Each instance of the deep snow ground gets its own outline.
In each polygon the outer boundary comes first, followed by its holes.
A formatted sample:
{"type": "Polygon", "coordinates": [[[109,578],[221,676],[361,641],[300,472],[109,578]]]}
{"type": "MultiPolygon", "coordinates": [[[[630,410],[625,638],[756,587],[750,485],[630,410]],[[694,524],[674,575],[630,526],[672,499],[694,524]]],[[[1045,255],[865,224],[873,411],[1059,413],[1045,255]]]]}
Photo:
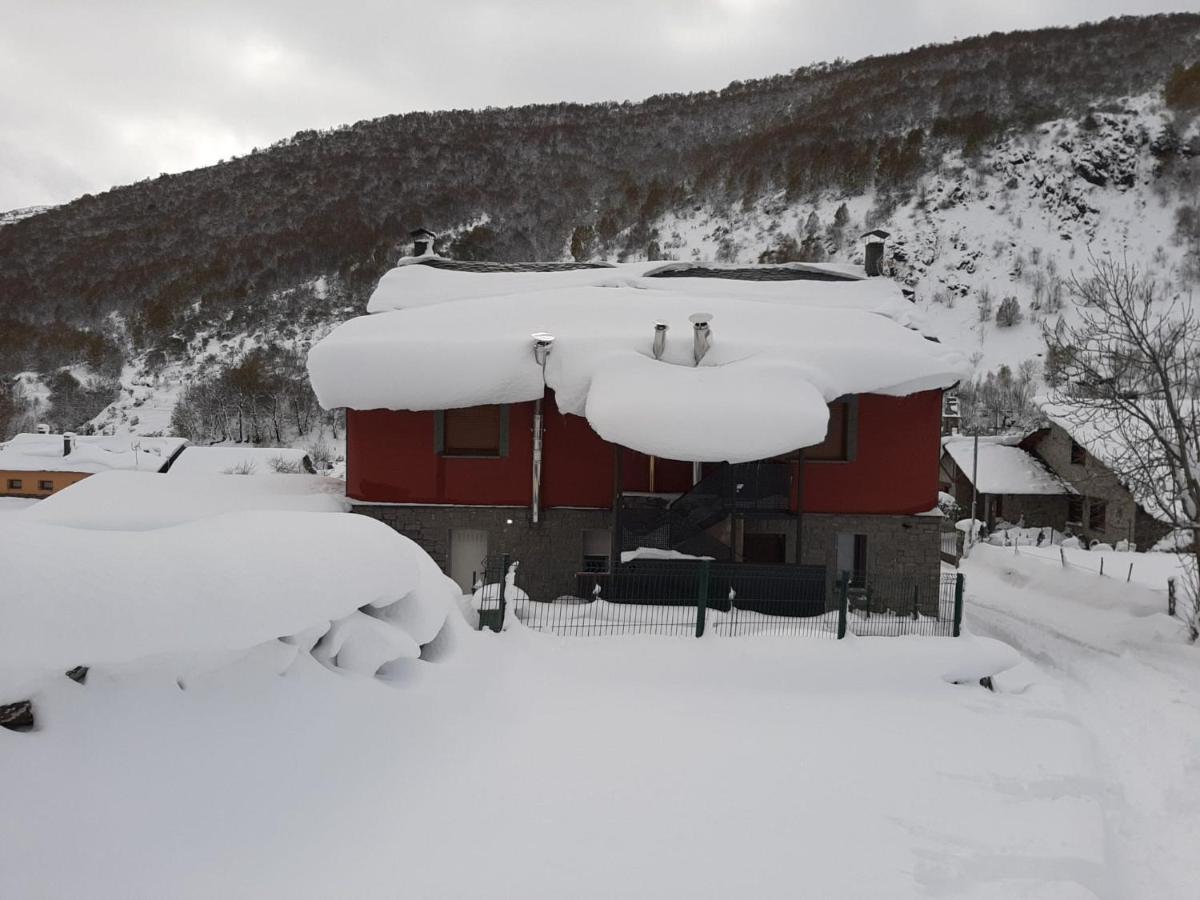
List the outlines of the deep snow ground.
{"type": "Polygon", "coordinates": [[[1124,584],[1125,564],[1118,568],[1119,578],[1102,577],[1074,566],[1066,572],[1053,560],[985,545],[976,548],[964,566],[967,577],[966,625],[971,631],[1010,643],[1032,662],[996,678],[1000,691],[1026,691],[1026,683],[1061,693],[1061,708],[1053,713],[1086,732],[1097,767],[1097,781],[1067,780],[1054,791],[1059,796],[1091,796],[1105,813],[1111,883],[1102,895],[1117,898],[1191,898],[1197,895],[1195,871],[1200,820],[1200,648],[1186,645],[1181,625],[1165,616],[1165,590],[1138,584],[1140,573],[1174,569],[1174,557],[1164,554],[1109,554],[1125,562],[1136,557],[1133,584],[1124,584]]]}
{"type": "Polygon", "coordinates": [[[414,661],[396,670],[392,684],[327,670],[305,655],[282,677],[256,657],[180,687],[167,672],[95,669],[84,686],[62,679],[39,698],[46,724],[35,733],[0,732],[6,801],[0,805],[0,863],[8,896],[571,897],[1107,897],[1104,834],[1087,736],[1073,719],[1052,710],[1058,692],[990,693],[976,684],[979,675],[1015,662],[1009,648],[981,639],[616,638],[560,639],[517,630],[500,635],[464,633],[438,662],[414,661]]]}

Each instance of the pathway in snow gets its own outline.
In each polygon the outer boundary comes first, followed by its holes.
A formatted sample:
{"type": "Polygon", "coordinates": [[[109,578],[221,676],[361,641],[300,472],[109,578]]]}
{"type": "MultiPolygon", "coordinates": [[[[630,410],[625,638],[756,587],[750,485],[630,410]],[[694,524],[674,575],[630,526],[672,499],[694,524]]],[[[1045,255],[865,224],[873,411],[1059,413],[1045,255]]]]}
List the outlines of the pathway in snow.
{"type": "Polygon", "coordinates": [[[981,546],[964,566],[968,588],[966,623],[973,632],[1003,640],[1020,650],[1034,664],[997,679],[1000,690],[1021,690],[1032,681],[1050,682],[1061,690],[1064,709],[1092,738],[1097,767],[1104,784],[1095,790],[1105,812],[1113,897],[1189,898],[1196,896],[1194,872],[1200,823],[1200,649],[1185,644],[1180,624],[1163,615],[1163,593],[1075,570],[1067,571],[996,548],[981,546]]]}

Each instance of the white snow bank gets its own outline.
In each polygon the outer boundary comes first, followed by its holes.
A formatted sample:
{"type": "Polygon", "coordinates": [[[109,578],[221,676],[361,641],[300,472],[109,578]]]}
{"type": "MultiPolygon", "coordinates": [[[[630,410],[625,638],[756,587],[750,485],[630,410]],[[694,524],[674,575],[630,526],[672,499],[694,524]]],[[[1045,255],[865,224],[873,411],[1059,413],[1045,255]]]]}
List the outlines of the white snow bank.
{"type": "MultiPolygon", "coordinates": [[[[642,279],[637,285],[579,286],[465,298],[361,317],[343,324],[311,350],[307,366],[320,402],[327,408],[428,410],[534,400],[552,387],[561,411],[586,416],[601,437],[647,453],[688,460],[745,462],[821,442],[827,425],[827,402],[845,394],[873,393],[899,396],[952,385],[963,376],[964,357],[879,314],[835,305],[838,291],[859,288],[864,282],[787,282],[766,284],[706,279],[642,279]],[[689,314],[710,312],[714,342],[699,366],[694,365],[689,314]],[[532,355],[530,334],[547,331],[556,337],[544,374],[532,355]],[[650,353],[655,319],[671,324],[663,360],[654,360],[650,353]],[[789,291],[797,297],[824,295],[826,304],[785,301],[789,291]],[[776,292],[773,301],[762,302],[753,293],[764,287],[776,292]],[[704,282],[700,291],[675,282],[704,282]]],[[[496,275],[467,274],[407,266],[396,279],[418,273],[431,284],[447,274],[473,279],[477,296],[496,275]]],[[[569,273],[518,273],[522,279],[576,275],[569,273]]]]}
{"type": "Polygon", "coordinates": [[[211,475],[224,474],[259,475],[312,473],[314,467],[304,449],[273,447],[218,446],[190,446],[183,450],[167,472],[172,475],[211,475]]]}
{"type": "Polygon", "coordinates": [[[21,515],[0,518],[0,568],[6,575],[0,599],[0,659],[6,668],[62,671],[74,665],[123,662],[161,654],[200,654],[242,649],[345,617],[364,606],[383,607],[395,602],[431,603],[420,637],[424,637],[449,606],[446,584],[423,584],[419,548],[376,520],[349,514],[242,511],[149,532],[89,531],[34,522],[21,515]]]}
{"type": "Polygon", "coordinates": [[[655,548],[640,547],[634,550],[621,552],[621,562],[625,563],[637,560],[713,560],[711,556],[696,556],[684,553],[680,551],[655,548]]]}
{"type": "Polygon", "coordinates": [[[976,464],[974,437],[952,437],[943,440],[943,448],[951,457],[961,472],[970,480],[977,470],[978,490],[983,493],[994,494],[1055,495],[1075,493],[1073,489],[1050,471],[1037,459],[1016,445],[1018,437],[980,437],[978,441],[978,459],[976,464]]]}
{"type": "Polygon", "coordinates": [[[164,527],[231,512],[258,510],[310,512],[347,512],[343,483],[335,479],[309,475],[273,475],[250,478],[231,475],[179,475],[171,477],[145,472],[102,472],[77,483],[41,501],[26,513],[29,520],[81,528],[139,531],[164,527]]]}

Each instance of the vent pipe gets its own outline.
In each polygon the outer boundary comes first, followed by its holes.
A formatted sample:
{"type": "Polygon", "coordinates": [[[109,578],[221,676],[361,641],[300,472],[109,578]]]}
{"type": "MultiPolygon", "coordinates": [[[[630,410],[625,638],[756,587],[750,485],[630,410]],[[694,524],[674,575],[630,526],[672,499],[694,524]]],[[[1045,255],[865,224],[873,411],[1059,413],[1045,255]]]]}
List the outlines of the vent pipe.
{"type": "MultiPolygon", "coordinates": [[[[531,504],[530,516],[532,525],[540,524],[540,489],[542,477],[544,421],[543,410],[543,397],[539,396],[535,402],[533,429],[531,504]]],[[[554,336],[547,333],[539,332],[531,335],[533,342],[533,352],[535,360],[542,369],[543,379],[543,396],[545,389],[545,366],[554,341],[554,336]]]]}
{"type": "Polygon", "coordinates": [[[883,275],[883,260],[886,238],[891,237],[889,233],[881,229],[875,229],[866,233],[862,237],[866,242],[864,252],[864,268],[868,277],[877,277],[883,275]]]}
{"type": "Polygon", "coordinates": [[[661,359],[665,350],[665,344],[668,327],[668,323],[662,320],[656,320],[654,324],[654,334],[652,350],[654,359],[659,360],[661,359]]]}
{"type": "Polygon", "coordinates": [[[712,340],[709,324],[712,318],[711,314],[697,312],[688,317],[694,329],[693,340],[693,352],[695,363],[697,366],[710,348],[712,340]]]}
{"type": "Polygon", "coordinates": [[[413,243],[412,256],[417,257],[428,255],[432,255],[436,234],[425,228],[419,228],[409,233],[413,243]]]}

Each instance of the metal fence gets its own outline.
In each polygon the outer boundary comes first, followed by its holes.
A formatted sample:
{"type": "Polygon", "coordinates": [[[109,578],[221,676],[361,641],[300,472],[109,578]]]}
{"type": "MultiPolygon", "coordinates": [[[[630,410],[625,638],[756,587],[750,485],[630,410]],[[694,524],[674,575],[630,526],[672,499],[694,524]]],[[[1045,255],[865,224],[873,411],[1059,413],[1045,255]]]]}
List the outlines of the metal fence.
{"type": "Polygon", "coordinates": [[[510,616],[532,629],[560,635],[654,634],[683,636],[775,634],[841,638],[849,634],[868,636],[912,634],[958,636],[962,624],[963,575],[935,573],[920,578],[871,573],[853,582],[847,572],[836,578],[819,566],[765,566],[719,563],[703,560],[626,564],[612,571],[579,573],[570,590],[553,599],[531,598],[517,585],[516,567],[508,556],[489,558],[484,576],[473,599],[480,615],[480,627],[499,630],[510,616]]]}

